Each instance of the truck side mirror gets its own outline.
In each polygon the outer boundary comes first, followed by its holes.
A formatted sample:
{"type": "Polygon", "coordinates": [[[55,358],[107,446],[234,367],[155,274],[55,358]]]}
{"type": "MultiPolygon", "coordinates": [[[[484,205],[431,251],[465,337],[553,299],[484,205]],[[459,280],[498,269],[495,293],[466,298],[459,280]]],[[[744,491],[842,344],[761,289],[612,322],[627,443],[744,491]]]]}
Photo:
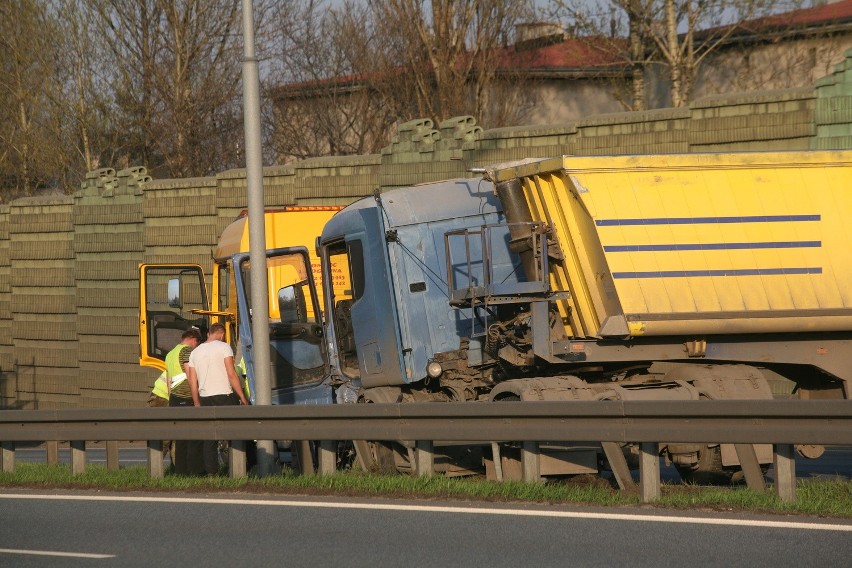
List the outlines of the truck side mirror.
{"type": "Polygon", "coordinates": [[[307,322],[307,312],[303,288],[300,282],[299,284],[284,287],[279,290],[278,295],[279,312],[282,323],[303,323],[307,322]]]}

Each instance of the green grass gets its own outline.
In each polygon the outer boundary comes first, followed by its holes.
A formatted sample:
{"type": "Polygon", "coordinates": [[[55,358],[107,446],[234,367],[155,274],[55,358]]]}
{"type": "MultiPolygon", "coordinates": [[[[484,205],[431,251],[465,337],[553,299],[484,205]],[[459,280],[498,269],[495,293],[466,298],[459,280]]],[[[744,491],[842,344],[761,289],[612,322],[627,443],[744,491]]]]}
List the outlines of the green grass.
{"type": "MultiPolygon", "coordinates": [[[[318,495],[496,502],[516,502],[550,504],[577,504],[601,506],[636,506],[641,504],[637,491],[617,491],[599,478],[583,477],[564,482],[535,484],[519,482],[497,483],[478,478],[415,477],[344,472],[329,476],[301,476],[288,472],[270,477],[231,479],[227,477],[197,478],[168,475],[161,479],[151,479],[144,467],[127,467],[113,472],[100,465],[89,465],[82,475],[72,475],[69,466],[25,463],[18,463],[14,473],[0,473],[0,488],[91,489],[114,491],[186,492],[294,495],[318,495]]],[[[756,493],[745,487],[706,487],[666,484],[662,488],[662,498],[655,503],[656,507],[685,510],[705,509],[718,511],[774,513],[852,518],[852,482],[838,479],[825,481],[798,481],[796,503],[781,503],[771,491],[756,493]]]]}

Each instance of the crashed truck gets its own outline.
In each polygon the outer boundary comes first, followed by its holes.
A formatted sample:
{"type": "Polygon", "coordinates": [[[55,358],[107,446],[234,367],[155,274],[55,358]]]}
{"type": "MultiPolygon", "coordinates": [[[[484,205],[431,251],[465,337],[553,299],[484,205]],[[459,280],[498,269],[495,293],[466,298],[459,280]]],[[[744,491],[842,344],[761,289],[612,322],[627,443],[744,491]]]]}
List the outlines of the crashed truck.
{"type": "MultiPolygon", "coordinates": [[[[852,393],[852,227],[852,151],[596,157],[570,156],[485,168],[482,176],[385,191],[304,226],[266,215],[273,404],[379,403],[542,400],[720,400],[773,398],[772,384],[784,383],[793,397],[848,399],[852,393]]],[[[245,218],[224,232],[214,255],[212,301],[208,301],[200,266],[146,265],[140,268],[140,340],[143,364],[157,365],[187,326],[225,320],[238,357],[246,359],[250,387],[254,395],[247,225],[245,218]]],[[[737,453],[727,445],[661,444],[660,451],[688,479],[731,479],[739,473],[737,453]]],[[[616,457],[611,447],[548,444],[541,447],[541,474],[560,475],[595,472],[616,457]]],[[[412,469],[411,442],[355,442],[361,464],[412,469]]],[[[450,474],[493,469],[494,452],[486,446],[478,453],[467,448],[439,447],[435,468],[450,474]]],[[[498,448],[504,477],[520,476],[519,449],[510,443],[498,448]]],[[[756,447],[762,464],[771,462],[770,447],[756,447]]],[[[820,448],[800,447],[803,456],[818,457],[820,448]]]]}
{"type": "MultiPolygon", "coordinates": [[[[387,191],[344,208],[326,223],[317,245],[323,271],[328,384],[342,399],[373,403],[570,400],[744,400],[773,398],[772,384],[788,385],[787,395],[801,399],[849,399],[852,389],[852,151],[585,157],[569,156],[486,167],[481,176],[387,191]],[[342,269],[350,285],[345,289],[328,285],[342,269]]],[[[735,478],[740,471],[737,452],[727,444],[660,444],[660,454],[676,466],[684,479],[735,478]]],[[[588,473],[607,466],[607,448],[542,445],[542,475],[588,473]]],[[[412,469],[411,442],[363,443],[357,448],[362,460],[412,469]]],[[[441,447],[447,459],[435,461],[449,473],[487,465],[494,457],[485,446],[479,458],[441,447]]],[[[504,472],[511,472],[512,444],[500,451],[504,472]]],[[[771,448],[758,446],[755,451],[761,464],[771,463],[771,448]]],[[[819,456],[820,447],[798,448],[807,458],[819,456]]]]}

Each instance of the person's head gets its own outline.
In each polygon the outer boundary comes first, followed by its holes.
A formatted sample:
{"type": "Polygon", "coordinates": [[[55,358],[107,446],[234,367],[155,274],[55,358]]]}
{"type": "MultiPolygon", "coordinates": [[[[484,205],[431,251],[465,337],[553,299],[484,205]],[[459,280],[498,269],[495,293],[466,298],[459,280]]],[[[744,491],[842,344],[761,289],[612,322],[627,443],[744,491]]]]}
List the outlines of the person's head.
{"type": "Polygon", "coordinates": [[[181,337],[181,342],[185,345],[187,345],[193,348],[197,346],[201,341],[201,336],[200,332],[197,328],[193,327],[184,332],[181,337]]]}
{"type": "Polygon", "coordinates": [[[215,323],[210,326],[208,333],[208,340],[223,340],[225,336],[225,326],[220,323],[215,323]]]}

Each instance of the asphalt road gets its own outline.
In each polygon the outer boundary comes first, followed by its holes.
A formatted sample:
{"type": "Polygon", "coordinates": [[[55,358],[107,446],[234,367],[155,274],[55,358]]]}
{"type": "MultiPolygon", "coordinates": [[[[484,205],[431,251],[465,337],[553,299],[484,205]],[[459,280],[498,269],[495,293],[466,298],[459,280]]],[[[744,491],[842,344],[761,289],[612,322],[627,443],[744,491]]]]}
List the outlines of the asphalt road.
{"type": "Polygon", "coordinates": [[[177,495],[117,495],[67,492],[38,495],[21,491],[0,491],[0,567],[28,566],[317,566],[414,567],[457,566],[473,567],[618,566],[654,567],[715,566],[831,567],[848,565],[852,523],[787,517],[732,517],[704,514],[673,514],[651,510],[585,509],[570,507],[483,505],[485,504],[261,497],[177,495]]]}

